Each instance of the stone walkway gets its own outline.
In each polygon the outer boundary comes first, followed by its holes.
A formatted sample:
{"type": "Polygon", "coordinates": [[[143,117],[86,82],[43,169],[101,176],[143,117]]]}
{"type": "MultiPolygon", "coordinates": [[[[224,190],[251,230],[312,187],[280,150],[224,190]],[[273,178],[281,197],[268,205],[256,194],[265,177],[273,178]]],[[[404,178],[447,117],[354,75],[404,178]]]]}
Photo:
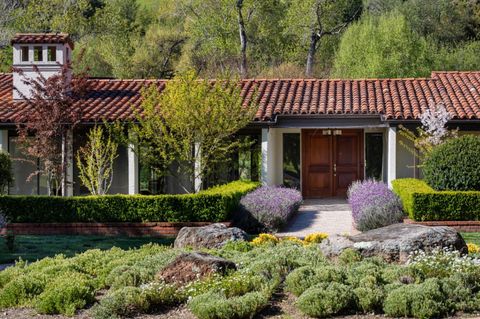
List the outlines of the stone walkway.
{"type": "Polygon", "coordinates": [[[309,234],[316,232],[324,232],[330,235],[337,234],[354,234],[359,233],[353,227],[350,205],[343,199],[318,199],[316,200],[305,200],[298,212],[289,223],[286,228],[276,234],[279,236],[293,236],[302,238],[309,234]]]}

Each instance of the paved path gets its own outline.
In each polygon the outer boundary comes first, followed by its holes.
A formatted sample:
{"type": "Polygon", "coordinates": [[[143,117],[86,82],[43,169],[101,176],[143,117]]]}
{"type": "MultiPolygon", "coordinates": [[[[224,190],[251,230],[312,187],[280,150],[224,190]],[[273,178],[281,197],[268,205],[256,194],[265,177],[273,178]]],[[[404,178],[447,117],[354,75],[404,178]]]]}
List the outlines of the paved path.
{"type": "Polygon", "coordinates": [[[324,232],[330,235],[335,234],[352,234],[359,233],[352,226],[352,219],[350,205],[343,199],[320,199],[316,200],[305,200],[298,212],[289,223],[286,228],[276,235],[283,236],[293,236],[302,238],[309,234],[316,232],[324,232]]]}

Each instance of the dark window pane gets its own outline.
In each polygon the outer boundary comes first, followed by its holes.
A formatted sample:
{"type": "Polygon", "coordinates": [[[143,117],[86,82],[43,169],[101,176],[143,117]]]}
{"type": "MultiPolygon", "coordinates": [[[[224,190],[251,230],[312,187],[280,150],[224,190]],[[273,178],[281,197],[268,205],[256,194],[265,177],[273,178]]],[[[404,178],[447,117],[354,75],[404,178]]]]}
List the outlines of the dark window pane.
{"type": "Polygon", "coordinates": [[[283,135],[283,184],[287,187],[293,188],[300,189],[300,133],[287,133],[283,135]]]}
{"type": "Polygon", "coordinates": [[[34,61],[43,61],[43,48],[41,46],[38,46],[34,47],[34,61]]]}
{"type": "Polygon", "coordinates": [[[26,46],[22,46],[21,49],[21,61],[24,62],[28,62],[29,60],[29,48],[26,46]]]}
{"type": "Polygon", "coordinates": [[[370,178],[378,180],[382,180],[383,155],[383,133],[365,133],[365,151],[366,169],[365,167],[366,174],[366,178],[370,178]]]}
{"type": "Polygon", "coordinates": [[[50,62],[52,62],[56,61],[56,47],[54,46],[49,46],[47,51],[48,53],[47,60],[50,62]]]}

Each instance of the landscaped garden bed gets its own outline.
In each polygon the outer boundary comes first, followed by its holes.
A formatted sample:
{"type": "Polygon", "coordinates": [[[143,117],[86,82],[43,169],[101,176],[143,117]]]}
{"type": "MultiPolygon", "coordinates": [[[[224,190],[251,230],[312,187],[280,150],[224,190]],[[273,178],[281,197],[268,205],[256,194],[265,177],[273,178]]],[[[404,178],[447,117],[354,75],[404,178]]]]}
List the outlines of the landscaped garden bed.
{"type": "MultiPolygon", "coordinates": [[[[263,235],[260,239],[249,242],[230,242],[222,248],[206,251],[215,256],[235,262],[236,270],[228,271],[225,275],[215,274],[181,285],[165,282],[160,278],[161,270],[172,262],[178,255],[189,251],[151,244],[138,249],[126,250],[115,248],[106,251],[90,250],[71,258],[60,256],[48,258],[29,264],[22,262],[0,273],[0,305],[2,312],[16,314],[16,307],[31,308],[40,313],[51,314],[60,313],[71,315],[81,313],[81,318],[122,318],[147,313],[183,314],[188,318],[247,318],[263,311],[268,313],[269,305],[285,298],[292,313],[317,317],[338,315],[384,313],[389,316],[427,318],[451,315],[457,312],[474,312],[480,310],[480,274],[476,259],[460,256],[458,252],[444,250],[412,255],[407,264],[396,264],[388,263],[379,258],[362,258],[358,253],[347,249],[334,261],[324,258],[318,245],[290,238],[280,240],[270,235],[263,235]]],[[[317,236],[320,241],[324,236],[317,236]]]]}

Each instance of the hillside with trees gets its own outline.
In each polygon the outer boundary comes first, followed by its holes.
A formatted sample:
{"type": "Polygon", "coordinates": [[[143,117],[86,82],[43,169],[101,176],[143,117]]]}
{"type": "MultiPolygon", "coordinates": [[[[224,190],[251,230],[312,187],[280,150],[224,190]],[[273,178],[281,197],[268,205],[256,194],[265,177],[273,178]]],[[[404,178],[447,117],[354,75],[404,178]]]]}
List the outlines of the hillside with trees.
{"type": "Polygon", "coordinates": [[[0,5],[0,72],[8,72],[11,67],[11,48],[8,41],[15,32],[66,32],[71,34],[76,43],[75,57],[78,70],[88,65],[91,76],[127,78],[170,78],[180,71],[194,70],[202,77],[236,76],[241,77],[314,77],[318,78],[339,77],[357,78],[429,76],[432,70],[480,70],[480,0],[74,0],[4,0],[0,5]]]}

